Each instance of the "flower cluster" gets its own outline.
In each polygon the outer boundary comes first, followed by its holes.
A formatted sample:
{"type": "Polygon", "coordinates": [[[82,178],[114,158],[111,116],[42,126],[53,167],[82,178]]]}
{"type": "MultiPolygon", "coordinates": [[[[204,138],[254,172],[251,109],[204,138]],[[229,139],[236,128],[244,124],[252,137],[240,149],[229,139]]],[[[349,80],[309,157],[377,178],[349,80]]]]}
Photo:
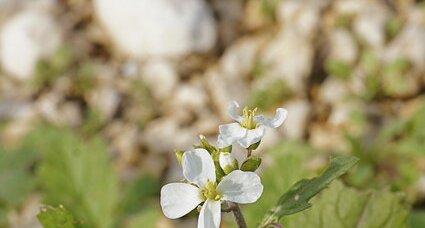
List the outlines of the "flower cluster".
{"type": "Polygon", "coordinates": [[[261,163],[261,159],[251,155],[252,150],[256,149],[265,133],[266,127],[271,128],[279,127],[284,121],[287,115],[287,111],[282,108],[277,109],[275,117],[270,119],[264,117],[260,115],[256,116],[256,109],[250,110],[247,108],[243,109],[243,115],[237,114],[238,103],[232,102],[229,108],[229,114],[237,123],[226,124],[219,126],[219,134],[217,142],[217,146],[212,146],[202,135],[200,145],[191,150],[185,152],[181,151],[176,153],[178,159],[182,166],[183,174],[186,181],[181,183],[171,183],[162,187],[160,203],[165,216],[171,219],[179,218],[187,214],[195,208],[200,208],[200,214],[198,220],[198,228],[209,227],[218,228],[220,225],[221,217],[222,203],[229,202],[240,204],[252,203],[258,200],[264,190],[259,176],[254,172],[261,163]],[[247,158],[240,166],[232,154],[232,144],[237,143],[248,150],[247,158]]]}

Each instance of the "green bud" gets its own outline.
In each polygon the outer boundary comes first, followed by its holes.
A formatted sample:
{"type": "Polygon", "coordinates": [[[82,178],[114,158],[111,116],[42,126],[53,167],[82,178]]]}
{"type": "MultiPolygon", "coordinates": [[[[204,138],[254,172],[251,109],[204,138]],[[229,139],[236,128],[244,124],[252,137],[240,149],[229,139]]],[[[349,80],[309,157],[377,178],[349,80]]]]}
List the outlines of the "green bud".
{"type": "Polygon", "coordinates": [[[217,150],[214,146],[210,145],[210,144],[206,138],[206,137],[202,135],[198,136],[200,137],[200,145],[193,146],[196,148],[201,148],[206,150],[211,154],[215,153],[217,150]]]}
{"type": "Polygon", "coordinates": [[[254,156],[251,156],[245,160],[241,166],[241,170],[244,171],[249,171],[253,172],[257,170],[261,163],[262,159],[254,156]]]}
{"type": "Polygon", "coordinates": [[[238,162],[231,153],[227,152],[221,152],[219,156],[219,160],[220,166],[226,175],[233,171],[238,169],[238,162]]]}
{"type": "Polygon", "coordinates": [[[179,164],[180,166],[182,162],[182,157],[184,153],[184,151],[176,151],[175,154],[177,160],[179,164]]]}
{"type": "Polygon", "coordinates": [[[260,144],[261,143],[261,139],[260,141],[254,144],[251,145],[246,149],[251,150],[256,150],[260,144]]]}

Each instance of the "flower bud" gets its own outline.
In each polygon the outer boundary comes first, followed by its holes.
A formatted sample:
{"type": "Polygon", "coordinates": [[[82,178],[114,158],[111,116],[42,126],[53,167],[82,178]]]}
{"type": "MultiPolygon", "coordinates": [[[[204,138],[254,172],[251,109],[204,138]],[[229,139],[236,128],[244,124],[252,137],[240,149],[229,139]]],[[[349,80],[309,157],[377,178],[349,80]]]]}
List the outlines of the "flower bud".
{"type": "Polygon", "coordinates": [[[257,170],[257,169],[260,165],[262,160],[260,160],[262,159],[254,156],[252,156],[248,158],[242,163],[241,168],[242,171],[249,171],[253,172],[257,170]]]}
{"type": "Polygon", "coordinates": [[[176,151],[175,154],[177,160],[179,165],[183,164],[182,163],[182,157],[184,153],[184,151],[176,151]]]}
{"type": "Polygon", "coordinates": [[[201,135],[199,136],[200,140],[200,144],[199,146],[195,146],[195,148],[202,148],[206,150],[211,154],[212,154],[217,151],[217,149],[209,143],[205,136],[203,135],[201,135]]]}
{"type": "Polygon", "coordinates": [[[221,152],[220,155],[219,160],[220,166],[223,170],[225,174],[228,174],[233,171],[238,169],[238,162],[231,153],[227,152],[221,152]]]}

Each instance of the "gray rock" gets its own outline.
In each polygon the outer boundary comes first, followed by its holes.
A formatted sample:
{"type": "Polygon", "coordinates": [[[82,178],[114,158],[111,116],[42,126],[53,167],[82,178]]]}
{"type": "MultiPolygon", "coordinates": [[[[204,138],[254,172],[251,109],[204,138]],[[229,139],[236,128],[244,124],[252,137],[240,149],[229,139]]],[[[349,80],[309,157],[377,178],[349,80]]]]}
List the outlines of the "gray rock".
{"type": "Polygon", "coordinates": [[[253,69],[256,59],[258,51],[262,44],[264,40],[259,37],[251,37],[248,39],[244,39],[237,41],[231,46],[227,48],[223,56],[220,60],[220,65],[222,72],[226,77],[232,78],[241,77],[245,77],[253,69]]]}
{"type": "Polygon", "coordinates": [[[358,36],[373,48],[375,48],[379,50],[382,49],[385,43],[385,28],[386,22],[388,18],[388,13],[385,8],[380,5],[376,3],[371,3],[373,4],[368,4],[368,7],[359,12],[359,13],[355,19],[353,24],[354,30],[358,36]]]}
{"type": "Polygon", "coordinates": [[[94,0],[94,6],[95,12],[97,17],[111,38],[116,47],[126,55],[137,58],[143,58],[151,56],[178,56],[194,52],[205,52],[214,46],[216,37],[216,33],[215,22],[213,18],[211,10],[204,0],[187,0],[183,1],[177,0],[140,0],[136,1],[130,0],[123,0],[119,1],[111,0],[94,0]]]}
{"type": "Polygon", "coordinates": [[[350,92],[350,90],[346,82],[340,79],[332,78],[327,78],[322,84],[319,90],[318,97],[318,99],[322,102],[326,104],[335,104],[342,101],[349,96],[350,92]]]}
{"type": "Polygon", "coordinates": [[[142,70],[141,75],[142,80],[147,84],[151,91],[154,97],[158,100],[162,101],[170,97],[176,86],[178,82],[178,76],[175,67],[170,63],[162,59],[152,59],[146,62],[142,70]]]}
{"type": "Polygon", "coordinates": [[[193,131],[188,128],[181,128],[176,120],[171,118],[162,118],[151,122],[146,126],[146,130],[142,133],[141,138],[141,142],[147,147],[150,152],[155,153],[168,153],[172,154],[176,149],[183,150],[190,149],[190,146],[197,142],[197,135],[193,131]]]}
{"type": "Polygon", "coordinates": [[[338,29],[336,30],[330,34],[330,50],[329,57],[333,59],[336,59],[343,62],[348,64],[352,64],[356,61],[358,53],[358,50],[354,39],[350,33],[350,32],[344,29],[338,29]]]}
{"type": "Polygon", "coordinates": [[[30,79],[34,72],[35,65],[40,58],[47,57],[51,55],[61,43],[62,37],[61,32],[53,17],[48,14],[45,10],[38,8],[24,10],[8,20],[3,27],[0,34],[0,54],[1,64],[4,71],[17,79],[22,80],[30,79]]]}
{"type": "Polygon", "coordinates": [[[291,30],[291,32],[295,33],[299,36],[311,38],[319,27],[320,19],[320,12],[321,8],[326,1],[299,0],[288,0],[281,3],[278,9],[278,18],[284,27],[285,30],[291,30]]]}
{"type": "Polygon", "coordinates": [[[95,110],[99,111],[103,120],[106,121],[112,118],[115,113],[116,112],[118,107],[121,100],[121,96],[120,95],[112,85],[99,85],[98,87],[93,90],[91,90],[88,97],[88,101],[91,106],[91,107],[95,108],[95,110]]]}
{"type": "Polygon", "coordinates": [[[307,128],[311,114],[311,107],[308,101],[304,100],[296,100],[286,103],[283,107],[288,110],[288,116],[283,125],[279,130],[284,132],[287,137],[294,139],[302,139],[306,134],[307,128]]]}
{"type": "Polygon", "coordinates": [[[313,50],[312,43],[307,39],[298,36],[292,32],[288,31],[287,32],[283,31],[267,46],[262,54],[262,59],[266,65],[271,66],[268,75],[282,79],[294,93],[300,94],[304,94],[306,83],[311,69],[313,54],[313,50]]]}

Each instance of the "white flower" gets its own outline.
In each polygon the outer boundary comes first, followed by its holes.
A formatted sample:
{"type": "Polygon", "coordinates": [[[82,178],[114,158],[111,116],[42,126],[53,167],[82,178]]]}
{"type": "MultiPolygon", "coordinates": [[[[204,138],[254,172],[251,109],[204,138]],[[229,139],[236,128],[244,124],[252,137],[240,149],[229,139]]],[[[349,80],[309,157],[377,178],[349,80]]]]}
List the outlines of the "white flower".
{"type": "Polygon", "coordinates": [[[287,116],[287,110],[279,107],[276,111],[276,115],[272,118],[267,118],[261,115],[255,115],[256,109],[252,110],[248,110],[247,108],[244,108],[242,117],[238,112],[239,104],[234,100],[230,105],[228,110],[229,114],[233,120],[237,121],[237,123],[234,123],[222,125],[219,126],[219,133],[217,144],[219,148],[223,148],[227,147],[231,145],[235,142],[239,143],[242,147],[247,148],[251,145],[256,143],[260,141],[264,135],[266,130],[266,127],[271,128],[276,128],[282,125],[287,116]]]}
{"type": "Polygon", "coordinates": [[[245,172],[238,170],[232,172],[223,178],[219,184],[216,183],[215,166],[211,156],[205,149],[195,149],[184,153],[182,160],[183,175],[189,183],[173,183],[162,186],[160,203],[165,216],[171,219],[182,217],[197,207],[200,203],[205,202],[202,206],[198,220],[198,228],[218,228],[221,220],[221,201],[229,201],[242,204],[255,202],[261,196],[263,189],[259,176],[252,172],[245,172]]]}

